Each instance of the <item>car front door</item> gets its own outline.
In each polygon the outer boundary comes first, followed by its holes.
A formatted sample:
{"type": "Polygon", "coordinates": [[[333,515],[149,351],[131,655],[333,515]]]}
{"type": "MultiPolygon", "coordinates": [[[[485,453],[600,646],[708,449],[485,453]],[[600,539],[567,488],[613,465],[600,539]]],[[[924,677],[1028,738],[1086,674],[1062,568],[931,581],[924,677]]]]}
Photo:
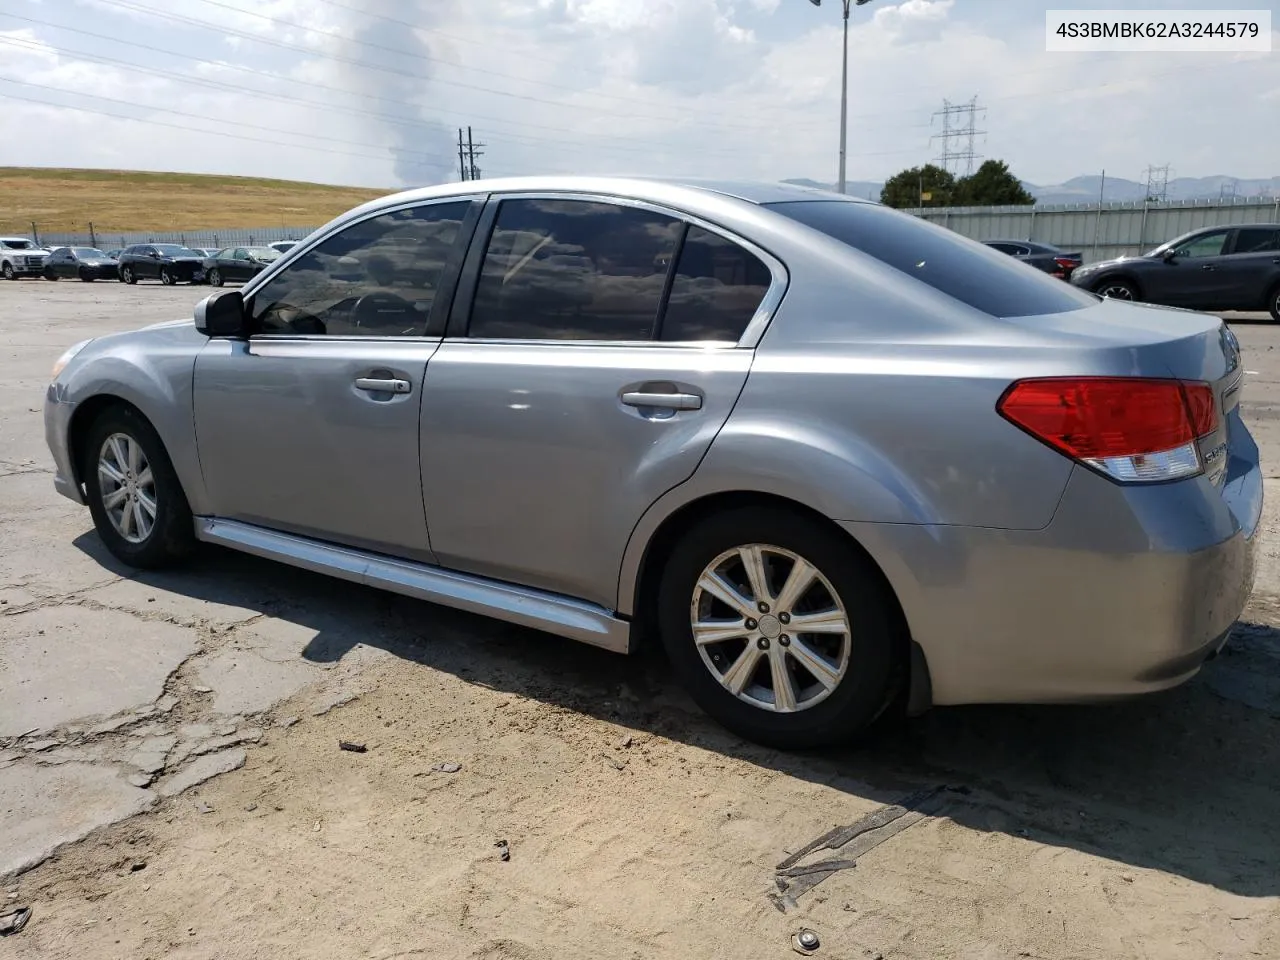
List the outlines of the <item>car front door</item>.
{"type": "Polygon", "coordinates": [[[246,302],[254,333],[245,340],[212,339],[197,359],[194,383],[196,437],[209,500],[216,515],[343,544],[428,561],[432,560],[423,506],[418,438],[423,379],[428,360],[438,347],[452,285],[480,205],[474,198],[416,204],[366,217],[330,235],[263,283],[249,288],[246,302]]]}
{"type": "Polygon", "coordinates": [[[704,225],[691,225],[674,212],[581,196],[513,196],[491,201],[468,255],[445,340],[430,363],[423,398],[422,447],[424,493],[433,549],[443,566],[563,594],[614,608],[621,555],[637,520],[662,494],[690,477],[739,397],[771,298],[781,296],[786,273],[770,256],[704,225]]]}
{"type": "Polygon", "coordinates": [[[1221,271],[1226,243],[1231,231],[1226,228],[1201,233],[1179,244],[1172,257],[1154,265],[1144,278],[1143,298],[1154,303],[1189,308],[1211,308],[1220,301],[1226,288],[1221,271]]]}
{"type": "Polygon", "coordinates": [[[1255,310],[1265,303],[1267,295],[1280,281],[1280,226],[1264,225],[1237,228],[1230,249],[1232,253],[1221,258],[1220,276],[1224,286],[1223,297],[1216,309],[1255,310]]]}
{"type": "Polygon", "coordinates": [[[144,246],[138,249],[138,255],[135,259],[133,265],[135,275],[140,278],[155,279],[159,278],[159,253],[155,247],[149,246],[144,246]]]}
{"type": "Polygon", "coordinates": [[[227,266],[227,273],[230,279],[241,281],[247,281],[253,276],[253,272],[248,253],[245,248],[236,248],[231,254],[231,258],[227,266]]]}
{"type": "Polygon", "coordinates": [[[74,275],[74,256],[70,248],[63,248],[52,250],[46,262],[46,272],[57,278],[62,278],[74,275]]]}

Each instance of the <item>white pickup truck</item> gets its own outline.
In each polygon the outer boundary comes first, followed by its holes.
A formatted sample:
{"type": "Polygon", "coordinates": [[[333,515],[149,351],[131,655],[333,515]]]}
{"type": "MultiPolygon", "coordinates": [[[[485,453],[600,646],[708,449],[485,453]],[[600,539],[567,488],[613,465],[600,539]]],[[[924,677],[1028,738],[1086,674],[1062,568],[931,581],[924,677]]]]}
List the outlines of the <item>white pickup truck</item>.
{"type": "Polygon", "coordinates": [[[6,280],[16,280],[23,276],[42,277],[49,251],[41,247],[31,239],[23,237],[8,237],[0,236],[0,275],[6,280]]]}

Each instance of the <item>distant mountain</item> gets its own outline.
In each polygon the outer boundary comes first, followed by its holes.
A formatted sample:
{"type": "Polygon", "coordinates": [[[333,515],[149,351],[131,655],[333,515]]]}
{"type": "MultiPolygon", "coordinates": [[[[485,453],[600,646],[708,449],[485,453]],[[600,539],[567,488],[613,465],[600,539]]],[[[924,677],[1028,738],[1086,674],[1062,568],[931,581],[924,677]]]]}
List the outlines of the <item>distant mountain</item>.
{"type": "MultiPolygon", "coordinates": [[[[1102,188],[1103,198],[1107,202],[1142,201],[1146,192],[1146,184],[1118,177],[1107,176],[1104,186],[1100,174],[1076,177],[1057,185],[1039,185],[1023,180],[1023,186],[1042,204],[1096,203],[1102,188]]],[[[1259,197],[1280,198],[1280,177],[1265,179],[1239,179],[1223,175],[1198,178],[1178,178],[1169,180],[1166,197],[1170,200],[1216,199],[1234,194],[1238,198],[1259,197]]],[[[846,192],[854,196],[879,199],[882,182],[849,181],[846,192]]],[[[783,182],[820,189],[835,190],[835,185],[798,177],[783,182]]]]}

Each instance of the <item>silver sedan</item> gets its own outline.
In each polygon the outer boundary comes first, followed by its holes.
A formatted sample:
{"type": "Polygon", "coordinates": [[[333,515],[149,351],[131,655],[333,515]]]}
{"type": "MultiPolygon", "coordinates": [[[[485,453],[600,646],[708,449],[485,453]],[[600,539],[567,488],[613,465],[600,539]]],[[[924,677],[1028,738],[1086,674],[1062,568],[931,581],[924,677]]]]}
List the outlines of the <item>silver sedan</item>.
{"type": "Polygon", "coordinates": [[[306,238],[244,287],[207,297],[190,318],[75,345],[56,364],[45,415],[59,492],[89,507],[101,539],[121,561],[143,568],[172,563],[206,541],[625,652],[654,635],[699,705],[742,736],[791,749],[834,742],[865,728],[883,713],[971,702],[1080,700],[1132,695],[1182,683],[1221,647],[1250,593],[1263,491],[1256,447],[1238,412],[1243,373],[1234,336],[1216,317],[1098,299],[945,230],[876,204],[775,184],[574,178],[477,181],[398,194],[359,207],[306,238]]]}

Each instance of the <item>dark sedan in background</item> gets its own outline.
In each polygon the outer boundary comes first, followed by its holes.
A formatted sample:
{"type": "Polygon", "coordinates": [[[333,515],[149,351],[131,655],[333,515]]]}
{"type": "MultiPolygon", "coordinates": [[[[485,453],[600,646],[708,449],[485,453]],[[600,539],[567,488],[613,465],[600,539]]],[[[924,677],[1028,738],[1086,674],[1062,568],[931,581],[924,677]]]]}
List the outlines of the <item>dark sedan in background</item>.
{"type": "Polygon", "coordinates": [[[143,279],[157,279],[168,286],[180,282],[196,283],[204,281],[203,256],[179,244],[134,244],[125,249],[119,260],[119,279],[125,283],[132,284],[143,279]]]}
{"type": "Polygon", "coordinates": [[[1280,224],[1248,224],[1205,228],[1188,233],[1159,246],[1141,257],[1124,257],[1088,265],[1074,271],[1071,283],[1106,297],[1208,311],[1269,311],[1274,319],[1280,322],[1280,224]]]}
{"type": "Polygon", "coordinates": [[[221,286],[228,281],[241,282],[250,280],[278,258],[281,254],[270,247],[247,247],[225,248],[205,260],[203,264],[205,280],[213,286],[221,286]]]}
{"type": "Polygon", "coordinates": [[[99,249],[90,247],[59,247],[52,250],[46,261],[43,275],[47,280],[76,279],[86,282],[90,282],[100,279],[116,279],[118,274],[118,262],[99,249]]]}
{"type": "Polygon", "coordinates": [[[1019,260],[1060,279],[1068,280],[1083,261],[1083,252],[1065,252],[1053,245],[1037,242],[1014,240],[989,240],[983,242],[988,246],[1014,257],[1019,260]]]}

